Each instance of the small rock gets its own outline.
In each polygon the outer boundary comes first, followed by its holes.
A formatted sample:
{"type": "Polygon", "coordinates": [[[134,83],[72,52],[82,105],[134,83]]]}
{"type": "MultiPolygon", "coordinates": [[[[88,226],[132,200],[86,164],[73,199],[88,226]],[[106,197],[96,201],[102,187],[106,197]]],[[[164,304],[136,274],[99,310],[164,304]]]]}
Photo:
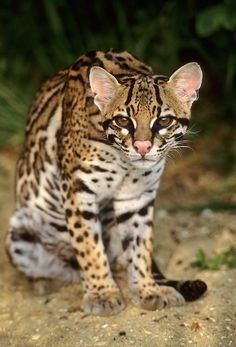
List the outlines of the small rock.
{"type": "Polygon", "coordinates": [[[168,211],[164,209],[159,209],[157,212],[157,217],[160,218],[164,218],[168,216],[168,211]]]}
{"type": "Polygon", "coordinates": [[[209,219],[213,217],[214,217],[214,213],[211,209],[207,208],[203,209],[200,215],[202,218],[209,219]]]}
{"type": "Polygon", "coordinates": [[[36,339],[37,341],[40,337],[40,335],[39,334],[36,334],[32,336],[31,339],[35,341],[36,339]]]}
{"type": "Polygon", "coordinates": [[[120,336],[125,336],[126,334],[126,332],[125,331],[121,331],[117,334],[120,336]]]}

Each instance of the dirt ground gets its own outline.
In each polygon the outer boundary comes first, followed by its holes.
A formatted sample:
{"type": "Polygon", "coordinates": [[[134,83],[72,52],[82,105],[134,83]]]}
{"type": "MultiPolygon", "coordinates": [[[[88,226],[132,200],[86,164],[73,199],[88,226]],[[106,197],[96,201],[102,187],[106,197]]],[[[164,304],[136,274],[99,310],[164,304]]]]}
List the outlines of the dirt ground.
{"type": "Polygon", "coordinates": [[[225,212],[215,212],[205,207],[197,212],[183,211],[179,207],[207,206],[207,202],[220,196],[227,202],[235,203],[236,199],[231,177],[222,182],[222,178],[208,170],[201,175],[196,174],[197,160],[191,158],[188,164],[188,173],[184,172],[183,178],[184,163],[173,164],[167,169],[168,173],[163,181],[156,213],[155,226],[156,231],[155,256],[160,266],[169,277],[180,279],[202,279],[208,283],[208,292],[198,301],[178,307],[152,312],[132,307],[128,300],[126,309],[116,316],[104,317],[88,316],[82,312],[80,306],[82,294],[80,286],[68,286],[52,294],[35,296],[28,281],[9,264],[4,249],[4,240],[10,215],[14,207],[13,199],[14,164],[15,158],[0,152],[0,347],[32,347],[80,347],[104,346],[177,347],[182,346],[221,347],[236,346],[236,270],[222,269],[218,271],[202,270],[192,266],[193,258],[196,251],[200,247],[210,256],[236,243],[236,214],[231,211],[225,212]],[[167,212],[172,208],[177,210],[173,212],[167,212]]]}

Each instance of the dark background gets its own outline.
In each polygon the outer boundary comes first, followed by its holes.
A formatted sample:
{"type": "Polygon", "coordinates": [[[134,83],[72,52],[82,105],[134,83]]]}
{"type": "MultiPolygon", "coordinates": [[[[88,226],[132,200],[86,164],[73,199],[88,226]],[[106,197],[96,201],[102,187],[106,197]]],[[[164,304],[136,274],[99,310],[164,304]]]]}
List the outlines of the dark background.
{"type": "Polygon", "coordinates": [[[23,137],[26,113],[34,94],[41,82],[53,74],[59,69],[71,64],[79,56],[91,50],[105,50],[111,47],[128,51],[138,56],[154,68],[155,72],[169,75],[186,62],[197,61],[202,67],[204,75],[203,87],[200,92],[200,100],[194,105],[192,127],[194,134],[194,147],[199,145],[200,151],[209,153],[203,164],[226,176],[236,170],[236,48],[236,0],[215,1],[193,0],[148,1],[125,1],[117,0],[113,1],[97,0],[84,1],[78,0],[60,0],[56,1],[44,0],[35,1],[29,0],[19,1],[1,0],[0,11],[0,147],[8,151],[19,151],[23,137]]]}

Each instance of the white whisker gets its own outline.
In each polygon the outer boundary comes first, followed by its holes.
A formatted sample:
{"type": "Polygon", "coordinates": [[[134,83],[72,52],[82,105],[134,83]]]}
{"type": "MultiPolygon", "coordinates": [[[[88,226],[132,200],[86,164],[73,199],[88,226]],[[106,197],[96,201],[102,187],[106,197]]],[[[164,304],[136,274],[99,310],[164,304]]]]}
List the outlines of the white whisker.
{"type": "Polygon", "coordinates": [[[186,134],[189,135],[195,135],[201,132],[199,131],[201,130],[196,129],[196,124],[193,124],[187,129],[186,134]]]}

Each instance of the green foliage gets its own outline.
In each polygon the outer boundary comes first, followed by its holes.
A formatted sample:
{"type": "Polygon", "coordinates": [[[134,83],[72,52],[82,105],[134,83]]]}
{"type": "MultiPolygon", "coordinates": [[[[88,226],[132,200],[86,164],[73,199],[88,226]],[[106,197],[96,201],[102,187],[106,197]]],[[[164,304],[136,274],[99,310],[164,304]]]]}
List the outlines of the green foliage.
{"type": "Polygon", "coordinates": [[[0,147],[6,146],[16,150],[19,146],[20,142],[21,143],[25,128],[25,120],[29,103],[30,102],[29,98],[32,96],[32,92],[22,93],[20,89],[15,89],[13,85],[13,87],[4,83],[0,82],[0,147]]]}
{"type": "Polygon", "coordinates": [[[209,259],[207,259],[205,254],[203,250],[202,249],[198,249],[195,255],[195,260],[193,264],[195,266],[199,267],[203,269],[216,270],[218,270],[223,266],[230,268],[236,268],[236,247],[232,246],[213,257],[209,259]]]}
{"type": "Polygon", "coordinates": [[[236,162],[235,155],[235,136],[233,130],[235,119],[236,100],[234,95],[236,88],[236,51],[232,49],[236,44],[235,25],[236,2],[232,0],[214,1],[208,2],[193,0],[189,0],[185,2],[179,0],[159,1],[147,0],[138,6],[136,0],[125,1],[119,0],[108,2],[104,0],[77,1],[69,0],[60,0],[54,1],[42,0],[36,1],[26,0],[22,1],[2,0],[0,6],[0,74],[1,78],[0,91],[0,145],[18,146],[22,139],[26,110],[32,97],[32,90],[36,90],[40,83],[58,70],[70,64],[80,55],[91,50],[98,49],[105,50],[111,47],[123,50],[127,50],[137,55],[147,63],[153,67],[154,71],[167,75],[171,73],[183,63],[196,60],[202,65],[204,74],[204,81],[200,99],[202,107],[197,105],[195,120],[202,132],[215,131],[223,123],[228,125],[230,132],[223,140],[221,150],[229,156],[224,160],[236,162]]]}
{"type": "Polygon", "coordinates": [[[196,22],[196,28],[198,33],[203,37],[207,37],[214,34],[218,31],[222,29],[233,31],[236,29],[236,18],[234,10],[235,10],[231,3],[227,1],[228,2],[223,2],[212,5],[206,8],[200,12],[196,22]]]}

